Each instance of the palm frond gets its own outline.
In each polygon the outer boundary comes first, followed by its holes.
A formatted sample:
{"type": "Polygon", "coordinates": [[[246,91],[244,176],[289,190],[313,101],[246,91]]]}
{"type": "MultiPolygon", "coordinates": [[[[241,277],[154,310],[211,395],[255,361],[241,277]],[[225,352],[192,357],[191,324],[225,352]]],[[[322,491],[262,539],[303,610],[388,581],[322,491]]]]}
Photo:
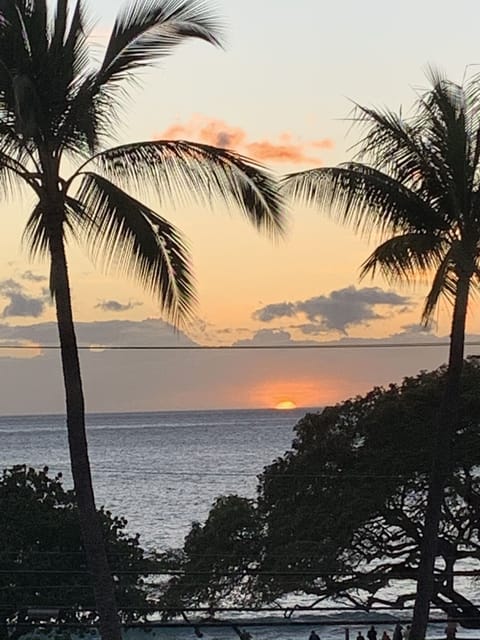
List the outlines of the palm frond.
{"type": "MultiPolygon", "coordinates": [[[[472,193],[478,193],[479,184],[480,178],[480,126],[478,126],[474,132],[472,136],[472,141],[471,150],[472,158],[471,162],[472,166],[472,170],[471,179],[469,187],[472,193]]],[[[476,209],[472,199],[472,210],[476,209]]]]}
{"type": "Polygon", "coordinates": [[[4,145],[0,133],[0,197],[12,198],[19,195],[26,186],[30,186],[38,196],[39,187],[35,179],[35,174],[31,174],[24,165],[13,156],[3,150],[3,147],[10,151],[8,141],[4,145]]]}
{"type": "Polygon", "coordinates": [[[185,321],[191,314],[195,299],[192,271],[187,247],[178,230],[166,220],[152,210],[129,195],[106,179],[94,173],[85,173],[82,177],[82,182],[75,199],[78,205],[67,212],[67,219],[78,236],[89,248],[94,261],[103,265],[106,270],[113,269],[125,274],[132,274],[143,286],[157,297],[163,310],[174,323],[185,321]]]}
{"type": "Polygon", "coordinates": [[[283,199],[278,192],[276,181],[261,165],[232,151],[198,143],[182,141],[163,141],[159,140],[120,146],[98,154],[93,160],[104,175],[126,188],[142,193],[146,184],[151,184],[163,201],[190,203],[195,202],[205,205],[212,205],[219,200],[226,204],[228,208],[239,208],[255,227],[272,235],[283,234],[285,209],[283,199]]]}
{"type": "Polygon", "coordinates": [[[388,174],[406,187],[417,192],[421,196],[433,199],[442,194],[444,187],[443,177],[436,172],[431,160],[431,150],[424,140],[422,129],[414,119],[407,120],[401,115],[388,110],[378,110],[356,105],[356,116],[353,121],[367,131],[353,149],[356,151],[355,160],[369,165],[388,174]]]}
{"type": "Polygon", "coordinates": [[[218,22],[203,0],[133,0],[117,18],[100,67],[97,71],[83,75],[72,93],[66,117],[62,125],[61,137],[67,150],[74,153],[78,150],[79,142],[85,141],[91,153],[96,153],[101,141],[112,137],[112,124],[119,116],[118,111],[126,94],[125,80],[138,81],[138,70],[151,66],[160,59],[172,53],[174,48],[188,38],[200,39],[216,45],[220,44],[220,30],[218,22]]]}
{"type": "Polygon", "coordinates": [[[48,80],[47,85],[58,89],[50,99],[55,105],[60,101],[60,106],[65,109],[64,101],[72,98],[72,94],[75,95],[81,80],[85,78],[91,70],[87,37],[89,28],[82,1],[77,0],[67,23],[65,13],[69,3],[65,0],[60,11],[60,2],[57,6],[57,13],[54,23],[54,30],[48,52],[46,73],[56,71],[56,77],[48,80]]]}
{"type": "Polygon", "coordinates": [[[467,106],[465,93],[462,87],[446,79],[435,70],[431,70],[430,74],[433,85],[432,89],[420,99],[417,117],[418,123],[429,143],[431,162],[437,172],[442,174],[448,198],[443,205],[444,209],[451,219],[458,219],[465,215],[470,209],[471,186],[474,169],[471,162],[472,154],[471,146],[473,142],[467,118],[467,106]]]}
{"type": "Polygon", "coordinates": [[[341,221],[367,237],[376,231],[380,234],[406,232],[411,229],[426,230],[437,229],[442,223],[434,209],[417,194],[392,177],[374,168],[358,163],[350,163],[336,167],[330,167],[314,169],[287,175],[283,180],[283,188],[286,194],[339,217],[341,221]]]}
{"type": "Polygon", "coordinates": [[[25,23],[27,8],[15,0],[2,2],[0,12],[3,18],[0,24],[0,113],[3,121],[8,120],[9,125],[15,123],[15,114],[17,110],[16,97],[13,84],[16,77],[23,77],[30,67],[32,49],[25,23]]]}
{"type": "Polygon", "coordinates": [[[171,53],[173,48],[187,38],[197,38],[216,45],[220,44],[218,23],[203,0],[133,0],[117,18],[107,46],[103,62],[96,80],[100,84],[125,79],[132,71],[151,65],[159,59],[171,53]]]}
{"type": "Polygon", "coordinates": [[[65,39],[67,30],[68,8],[69,0],[57,0],[56,3],[52,34],[51,38],[50,49],[54,51],[59,51],[62,49],[65,39]]]}
{"type": "Polygon", "coordinates": [[[26,224],[22,237],[22,244],[26,250],[33,259],[47,259],[49,256],[49,238],[47,221],[42,208],[40,200],[35,206],[26,224]]]}
{"type": "Polygon", "coordinates": [[[4,121],[0,120],[0,152],[10,157],[13,161],[26,166],[28,162],[33,162],[35,169],[38,170],[39,168],[34,155],[34,149],[30,143],[20,137],[11,125],[4,121]]]}
{"type": "Polygon", "coordinates": [[[57,16],[60,23],[55,29],[55,34],[64,32],[63,39],[53,37],[48,53],[48,65],[54,78],[46,84],[51,92],[57,98],[53,100],[55,111],[52,115],[52,128],[55,139],[54,147],[60,151],[64,149],[68,152],[86,156],[89,150],[95,148],[98,136],[95,132],[95,120],[91,118],[93,110],[89,93],[91,88],[93,74],[90,67],[90,60],[87,37],[88,33],[88,24],[81,1],[77,0],[68,25],[63,24],[63,15],[57,16]]]}
{"type": "MultiPolygon", "coordinates": [[[[51,224],[49,224],[49,211],[42,204],[40,199],[35,206],[28,220],[22,236],[22,245],[32,259],[42,261],[50,261],[51,255],[51,224]]],[[[67,231],[78,241],[80,240],[79,231],[84,225],[84,211],[77,201],[67,195],[65,199],[65,204],[63,234],[67,231]]],[[[56,294],[53,273],[51,270],[49,286],[52,299],[56,294]]]]}
{"type": "Polygon", "coordinates": [[[413,284],[419,276],[426,276],[441,263],[445,251],[443,239],[430,233],[422,233],[414,232],[392,237],[388,239],[377,247],[362,265],[360,277],[364,278],[368,275],[374,276],[378,270],[390,284],[394,285],[404,282],[413,284]]]}
{"type": "MultiPolygon", "coordinates": [[[[59,149],[72,156],[78,156],[85,159],[97,151],[101,143],[101,139],[105,132],[108,120],[107,99],[105,99],[103,108],[98,109],[93,100],[95,93],[94,86],[94,74],[89,74],[79,82],[70,96],[57,133],[57,137],[59,149]]],[[[115,119],[115,114],[113,106],[110,112],[110,118],[115,119]]]]}
{"type": "Polygon", "coordinates": [[[7,10],[5,23],[0,30],[0,118],[2,122],[14,128],[29,145],[32,141],[38,145],[45,144],[54,152],[63,146],[89,147],[84,142],[86,137],[74,117],[70,117],[74,101],[83,82],[91,70],[87,42],[87,32],[82,0],[58,0],[54,5],[53,19],[47,18],[47,5],[45,0],[30,0],[26,2],[15,0],[7,10]]]}
{"type": "Polygon", "coordinates": [[[422,324],[428,325],[437,306],[440,298],[443,295],[451,305],[453,304],[456,293],[456,282],[454,252],[454,247],[450,247],[443,258],[438,267],[434,276],[430,290],[426,298],[422,314],[422,324]]]}
{"type": "MultiPolygon", "coordinates": [[[[24,3],[21,11],[23,18],[31,52],[31,58],[42,58],[46,53],[48,45],[48,41],[49,31],[48,27],[47,4],[46,0],[30,0],[24,3]]],[[[17,2],[17,6],[23,4],[17,2]]]]}

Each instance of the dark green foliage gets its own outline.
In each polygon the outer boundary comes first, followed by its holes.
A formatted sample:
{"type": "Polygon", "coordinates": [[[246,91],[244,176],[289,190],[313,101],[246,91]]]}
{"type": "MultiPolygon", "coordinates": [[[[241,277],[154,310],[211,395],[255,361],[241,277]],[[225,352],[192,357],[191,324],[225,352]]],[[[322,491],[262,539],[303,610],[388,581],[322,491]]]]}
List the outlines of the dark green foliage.
{"type": "Polygon", "coordinates": [[[242,594],[255,591],[255,578],[248,574],[254,567],[258,566],[262,545],[261,541],[262,525],[253,501],[233,495],[218,498],[212,508],[204,525],[195,522],[186,538],[183,550],[174,550],[159,557],[160,565],[165,571],[172,570],[177,574],[169,580],[167,591],[160,597],[159,608],[165,610],[168,615],[196,605],[213,606],[220,599],[235,597],[248,602],[248,597],[242,594]]]}
{"type": "MultiPolygon", "coordinates": [[[[401,606],[412,603],[415,593],[413,578],[417,570],[429,473],[432,462],[432,439],[445,376],[445,367],[432,372],[405,379],[403,384],[374,389],[366,395],[326,408],[321,414],[307,414],[296,426],[292,449],[265,469],[260,477],[256,508],[248,500],[232,496],[219,499],[204,526],[195,523],[182,551],[171,554],[172,567],[182,568],[186,575],[171,581],[164,597],[181,605],[190,602],[207,602],[213,607],[228,599],[253,604],[268,603],[285,594],[299,591],[311,594],[314,601],[329,597],[367,609],[379,603],[401,606]],[[225,548],[219,544],[228,522],[228,539],[251,539],[250,553],[235,545],[225,548]],[[204,590],[195,574],[200,566],[210,574],[201,579],[209,584],[209,590],[204,590]],[[232,506],[242,502],[250,517],[237,516],[232,506]],[[398,598],[382,589],[394,585],[400,594],[398,598]]],[[[480,459],[480,365],[477,359],[469,359],[464,365],[460,418],[456,429],[453,473],[449,476],[443,505],[437,558],[442,560],[435,582],[434,604],[465,618],[472,614],[471,601],[460,578],[456,583],[450,573],[459,561],[470,559],[477,569],[480,563],[480,478],[478,474],[480,459]]],[[[464,625],[478,624],[464,620],[464,625]]]]}
{"type": "Polygon", "coordinates": [[[480,120],[478,74],[462,86],[448,80],[435,70],[429,70],[430,88],[419,96],[412,113],[407,117],[385,109],[375,109],[357,106],[355,120],[365,133],[356,146],[356,161],[339,166],[301,172],[285,177],[285,188],[293,195],[330,212],[339,219],[367,237],[376,234],[381,242],[362,265],[361,276],[380,274],[392,284],[430,281],[430,288],[425,300],[422,317],[424,324],[430,323],[442,297],[453,307],[450,336],[450,346],[444,394],[440,400],[434,444],[435,448],[424,518],[425,522],[417,581],[417,593],[410,637],[420,640],[425,639],[430,603],[434,595],[434,564],[445,484],[451,467],[450,453],[458,416],[468,303],[472,291],[480,289],[480,120]]]}
{"type": "MultiPolygon", "coordinates": [[[[60,476],[50,477],[47,468],[39,471],[23,466],[17,466],[3,471],[0,481],[0,584],[0,619],[4,622],[14,620],[20,613],[20,620],[30,608],[60,608],[60,618],[64,621],[95,621],[95,615],[84,613],[80,609],[95,609],[92,580],[88,572],[80,531],[74,493],[64,489],[60,476]]],[[[116,593],[121,615],[124,620],[133,620],[142,616],[149,609],[142,576],[154,565],[140,545],[138,536],[130,536],[125,530],[126,520],[101,509],[99,514],[110,564],[115,580],[116,593]]]]}

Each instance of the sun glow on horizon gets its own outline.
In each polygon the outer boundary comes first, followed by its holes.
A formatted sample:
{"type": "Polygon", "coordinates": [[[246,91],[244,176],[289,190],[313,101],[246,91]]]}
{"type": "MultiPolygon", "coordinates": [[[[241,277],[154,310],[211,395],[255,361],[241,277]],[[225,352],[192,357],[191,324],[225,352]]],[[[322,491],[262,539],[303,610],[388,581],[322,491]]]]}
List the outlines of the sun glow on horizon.
{"type": "Polygon", "coordinates": [[[276,410],[291,410],[297,408],[297,406],[293,401],[289,400],[285,400],[276,404],[275,407],[276,410]]]}

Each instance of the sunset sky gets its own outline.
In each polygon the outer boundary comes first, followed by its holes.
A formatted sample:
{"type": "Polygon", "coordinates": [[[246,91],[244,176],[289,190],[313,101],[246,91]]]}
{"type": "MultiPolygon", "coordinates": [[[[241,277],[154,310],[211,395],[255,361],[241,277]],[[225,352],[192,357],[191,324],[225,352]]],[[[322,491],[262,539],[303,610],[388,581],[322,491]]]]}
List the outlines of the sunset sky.
{"type": "MultiPolygon", "coordinates": [[[[154,138],[181,138],[229,146],[264,163],[280,174],[305,168],[339,163],[352,157],[349,148],[359,136],[348,120],[353,102],[409,110],[417,92],[428,85],[424,74],[429,64],[439,67],[454,81],[480,70],[479,5],[466,0],[457,0],[454,10],[434,0],[405,0],[401,4],[375,0],[328,2],[313,0],[217,0],[212,3],[225,25],[225,51],[200,43],[187,43],[158,68],[143,75],[143,88],[133,92],[119,142],[154,138]]],[[[161,320],[158,305],[133,282],[107,277],[95,269],[76,246],[70,250],[72,289],[81,345],[263,345],[323,343],[438,342],[448,335],[449,310],[444,306],[431,333],[420,332],[418,325],[424,288],[393,290],[382,280],[358,281],[359,266],[373,247],[328,219],[328,214],[295,206],[291,212],[286,239],[275,244],[255,233],[238,212],[181,209],[162,212],[181,228],[189,240],[198,284],[197,320],[176,334],[161,320]]],[[[320,406],[438,365],[445,360],[446,348],[268,351],[190,351],[114,352],[95,350],[81,354],[89,411],[119,411],[232,407],[270,407],[287,400],[303,406],[320,406]]],[[[31,202],[26,198],[0,206],[3,217],[0,251],[0,343],[57,344],[53,312],[46,291],[47,265],[31,264],[21,249],[20,239],[31,202]]],[[[22,353],[0,352],[0,413],[39,413],[63,411],[63,392],[58,352],[34,350],[22,353]]],[[[104,0],[89,3],[96,20],[92,41],[99,50],[122,2],[104,0]]],[[[478,300],[472,304],[469,323],[470,340],[480,334],[478,300]]]]}

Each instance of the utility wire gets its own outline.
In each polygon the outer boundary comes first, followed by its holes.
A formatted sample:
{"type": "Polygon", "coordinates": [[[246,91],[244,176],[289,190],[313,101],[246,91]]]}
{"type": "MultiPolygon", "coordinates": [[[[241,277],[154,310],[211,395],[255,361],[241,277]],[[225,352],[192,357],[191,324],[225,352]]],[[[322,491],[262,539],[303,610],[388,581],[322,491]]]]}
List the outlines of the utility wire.
{"type": "MultiPolygon", "coordinates": [[[[303,344],[251,345],[133,345],[78,345],[78,350],[98,351],[115,350],[153,351],[157,350],[170,351],[219,351],[280,350],[302,350],[369,349],[428,348],[449,347],[450,343],[446,341],[440,342],[422,342],[400,343],[393,342],[375,343],[329,344],[331,343],[303,344]]],[[[27,349],[60,350],[60,345],[48,345],[34,344],[30,345],[18,344],[10,345],[0,344],[0,350],[13,349],[23,350],[27,349]]],[[[480,341],[465,341],[465,347],[480,347],[480,341]]]]}
{"type": "MultiPolygon", "coordinates": [[[[282,571],[245,570],[228,572],[206,571],[160,570],[154,569],[143,572],[136,570],[119,570],[113,569],[112,573],[119,576],[134,575],[132,576],[150,575],[187,577],[196,575],[222,577],[227,576],[231,577],[254,576],[279,576],[294,577],[309,576],[318,577],[333,576],[359,578],[379,576],[373,571],[368,572],[352,571],[294,571],[290,570],[282,571]]],[[[33,575],[37,574],[46,575],[91,575],[89,571],[82,569],[47,569],[43,568],[35,569],[19,569],[0,569],[0,575],[33,575]]],[[[478,571],[474,570],[467,571],[441,572],[435,573],[434,577],[460,576],[465,577],[478,577],[478,571]]],[[[388,579],[414,579],[418,570],[412,569],[408,571],[393,572],[388,574],[388,579]]]]}
{"type": "MultiPolygon", "coordinates": [[[[156,607],[150,602],[143,606],[127,606],[119,605],[122,611],[137,611],[142,608],[147,609],[152,612],[175,613],[181,609],[190,613],[207,613],[211,614],[213,609],[215,614],[220,613],[290,613],[293,611],[295,613],[321,612],[338,613],[366,611],[365,607],[353,607],[341,606],[333,607],[311,606],[299,606],[295,605],[285,606],[260,606],[256,607],[242,606],[218,607],[204,606],[188,606],[184,604],[176,607],[156,607]]],[[[373,606],[367,611],[371,613],[398,611],[406,612],[413,611],[414,606],[400,606],[392,604],[392,606],[385,606],[381,607],[373,606]]],[[[64,603],[66,604],[56,603],[47,607],[53,609],[71,607],[72,603],[64,603]]],[[[25,605],[15,604],[18,609],[33,607],[32,603],[25,605]]],[[[11,604],[0,603],[0,609],[11,608],[11,604]]],[[[431,606],[429,610],[443,611],[439,606],[431,606]]],[[[82,607],[89,608],[83,602],[82,607]]],[[[62,584],[62,589],[66,586],[62,584]]]]}
{"type": "MultiPolygon", "coordinates": [[[[285,474],[272,478],[268,478],[268,482],[281,480],[286,478],[317,479],[333,479],[337,480],[348,479],[409,479],[416,480],[409,475],[403,474],[353,474],[340,472],[327,474],[285,474]]],[[[257,478],[262,472],[255,473],[237,472],[212,472],[168,471],[135,471],[125,471],[123,475],[139,475],[144,476],[148,475],[172,477],[234,477],[257,478]]],[[[97,468],[94,463],[92,466],[95,473],[118,473],[119,470],[114,468],[97,468]]],[[[422,476],[429,473],[428,469],[417,473],[422,476]]]]}
{"type": "MultiPolygon", "coordinates": [[[[187,622],[174,621],[170,622],[158,621],[133,622],[120,624],[124,628],[191,628],[192,626],[206,628],[232,628],[232,626],[269,628],[270,627],[303,627],[312,625],[335,626],[352,626],[357,627],[367,623],[377,625],[393,624],[394,620],[382,618],[377,618],[334,619],[326,617],[308,616],[309,620],[295,620],[291,619],[277,620],[230,620],[220,620],[208,621],[202,620],[187,622]]],[[[98,628],[96,623],[77,623],[49,622],[42,625],[37,622],[22,622],[17,625],[22,629],[34,628],[48,624],[49,627],[62,628],[98,628]]],[[[435,624],[445,624],[450,620],[446,617],[430,618],[428,623],[435,624]]],[[[472,622],[480,620],[479,616],[461,617],[461,622],[472,622]]]]}

